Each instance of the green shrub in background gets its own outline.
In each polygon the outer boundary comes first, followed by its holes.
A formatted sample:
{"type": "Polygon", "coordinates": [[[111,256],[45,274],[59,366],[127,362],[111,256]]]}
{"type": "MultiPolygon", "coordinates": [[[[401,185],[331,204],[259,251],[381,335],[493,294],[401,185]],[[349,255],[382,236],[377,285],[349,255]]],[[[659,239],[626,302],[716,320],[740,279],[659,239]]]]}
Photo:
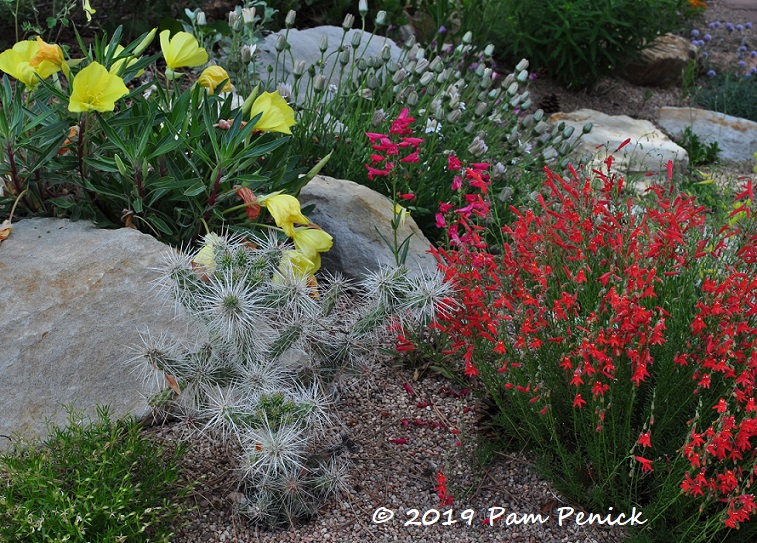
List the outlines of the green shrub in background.
{"type": "Polygon", "coordinates": [[[520,0],[487,3],[486,20],[499,22],[490,26],[490,39],[504,56],[513,60],[523,57],[529,58],[537,69],[545,69],[550,77],[571,88],[591,87],[601,77],[622,66],[660,34],[680,28],[686,19],[698,9],[686,0],[520,0]]]}
{"type": "Polygon", "coordinates": [[[706,109],[757,122],[757,75],[746,77],[742,75],[725,73],[716,75],[709,81],[705,81],[701,87],[692,92],[693,101],[698,105],[706,109]]]}
{"type": "Polygon", "coordinates": [[[182,511],[181,503],[190,488],[181,481],[179,463],[185,449],[180,446],[170,450],[152,441],[142,434],[140,426],[135,421],[112,421],[106,408],[100,407],[95,421],[84,418],[82,414],[70,409],[66,427],[50,427],[51,436],[41,442],[20,440],[14,443],[14,448],[0,457],[0,540],[11,542],[35,542],[110,543],[118,541],[141,542],[169,542],[171,535],[171,523],[182,511]]]}

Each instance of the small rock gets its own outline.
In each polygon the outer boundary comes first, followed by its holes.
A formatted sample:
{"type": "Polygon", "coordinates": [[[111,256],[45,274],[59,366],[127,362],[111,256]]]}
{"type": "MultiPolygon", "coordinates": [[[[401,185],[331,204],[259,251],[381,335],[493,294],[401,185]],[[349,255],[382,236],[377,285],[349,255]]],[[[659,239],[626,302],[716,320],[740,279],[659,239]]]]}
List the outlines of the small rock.
{"type": "Polygon", "coordinates": [[[575,132],[580,133],[586,122],[591,122],[593,126],[591,133],[583,135],[575,152],[579,156],[585,153],[595,156],[592,167],[605,171],[607,169],[602,163],[608,154],[614,154],[613,170],[624,174],[633,173],[645,173],[663,170],[669,160],[679,163],[688,164],[688,153],[664,134],[649,121],[636,119],[623,115],[612,116],[590,109],[582,109],[569,113],[558,113],[551,116],[549,122],[555,124],[562,122],[575,128],[575,132]],[[627,138],[631,140],[621,151],[614,152],[627,138]],[[606,150],[597,148],[606,146],[606,150]]]}
{"type": "Polygon", "coordinates": [[[661,87],[683,84],[683,75],[689,64],[696,57],[697,47],[684,37],[672,34],[666,34],[659,37],[647,48],[641,51],[638,58],[630,62],[626,67],[624,77],[634,85],[661,87]]]}
{"type": "MultiPolygon", "coordinates": [[[[323,268],[333,273],[339,272],[348,277],[356,278],[368,271],[374,271],[383,265],[395,265],[394,255],[381,236],[391,241],[393,237],[391,226],[393,213],[391,200],[369,188],[347,180],[340,180],[325,176],[317,176],[302,189],[299,198],[302,205],[315,204],[316,208],[308,214],[309,219],[334,237],[333,249],[322,255],[323,268]]],[[[405,225],[398,229],[398,239],[400,243],[412,234],[406,264],[411,275],[420,271],[431,273],[436,270],[436,260],[428,251],[432,246],[411,217],[407,217],[405,225]]]]}

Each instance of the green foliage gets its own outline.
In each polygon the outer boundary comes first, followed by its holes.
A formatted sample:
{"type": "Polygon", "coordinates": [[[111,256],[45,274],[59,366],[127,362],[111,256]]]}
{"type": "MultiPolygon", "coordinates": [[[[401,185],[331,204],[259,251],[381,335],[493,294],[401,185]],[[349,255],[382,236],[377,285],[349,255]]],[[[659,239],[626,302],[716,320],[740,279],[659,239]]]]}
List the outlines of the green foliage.
{"type": "Polygon", "coordinates": [[[139,424],[134,421],[111,421],[107,408],[101,407],[97,411],[97,420],[83,420],[83,414],[70,408],[67,427],[49,427],[51,435],[42,442],[18,440],[12,451],[0,455],[0,481],[2,488],[0,499],[0,541],[39,542],[59,541],[103,543],[118,541],[141,542],[170,542],[170,525],[182,511],[180,503],[189,490],[181,481],[178,461],[185,450],[181,447],[170,450],[153,442],[142,434],[139,424]]]}
{"type": "Polygon", "coordinates": [[[700,141],[699,137],[694,133],[690,127],[686,127],[678,143],[687,151],[689,158],[689,164],[692,166],[699,166],[712,164],[716,162],[718,158],[719,149],[719,145],[716,140],[706,144],[700,141]]]}
{"type": "MultiPolygon", "coordinates": [[[[7,203],[27,189],[19,208],[26,213],[52,214],[73,219],[89,219],[104,227],[131,225],[173,244],[189,243],[202,233],[219,228],[225,222],[245,222],[244,209],[224,216],[224,210],[236,206],[236,187],[250,187],[254,192],[282,190],[296,195],[309,178],[293,167],[297,159],[288,155],[288,136],[254,130],[255,119],[249,119],[249,111],[234,105],[231,96],[222,97],[196,85],[181,89],[179,83],[165,87],[148,83],[133,88],[124,101],[128,104],[111,113],[94,111],[74,116],[68,110],[69,96],[59,83],[43,81],[30,91],[4,77],[0,91],[0,145],[3,151],[0,173],[8,183],[5,197],[0,197],[0,204],[7,203]]],[[[96,40],[89,55],[108,68],[121,59],[131,59],[121,70],[125,82],[157,60],[158,55],[135,59],[133,52],[145,35],[117,54],[116,50],[121,34],[119,29],[110,40],[96,40]]]]}
{"type": "Polygon", "coordinates": [[[489,2],[486,20],[499,21],[493,26],[490,38],[505,57],[515,60],[524,56],[530,59],[536,67],[545,69],[550,77],[572,88],[590,87],[601,77],[622,66],[660,34],[678,28],[692,11],[687,0],[620,0],[608,1],[586,0],[523,0],[515,2],[489,2]]]}
{"type": "Polygon", "coordinates": [[[757,76],[748,77],[726,73],[718,75],[711,79],[705,81],[700,88],[692,92],[692,99],[697,105],[710,110],[757,122],[757,76]]]}

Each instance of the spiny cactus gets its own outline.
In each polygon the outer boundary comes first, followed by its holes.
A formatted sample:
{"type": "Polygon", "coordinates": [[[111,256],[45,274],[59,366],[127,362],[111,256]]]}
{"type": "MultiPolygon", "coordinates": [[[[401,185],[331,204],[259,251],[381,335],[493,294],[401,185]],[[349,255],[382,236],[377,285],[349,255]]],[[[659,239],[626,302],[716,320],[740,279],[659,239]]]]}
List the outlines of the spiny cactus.
{"type": "Polygon", "coordinates": [[[380,269],[355,285],[340,277],[330,277],[316,285],[313,277],[298,275],[282,256],[291,248],[272,237],[210,236],[202,249],[189,254],[173,254],[165,259],[157,284],[162,293],[195,318],[203,334],[195,346],[183,346],[164,336],[142,335],[143,344],[134,360],[144,371],[145,383],[162,385],[153,400],[199,422],[201,430],[214,430],[224,439],[238,440],[242,452],[239,459],[240,489],[245,494],[238,511],[263,524],[280,525],[313,515],[324,501],[344,485],[350,469],[342,447],[329,446],[326,435],[335,426],[333,390],[337,380],[378,345],[390,324],[414,325],[428,323],[436,314],[449,308],[450,288],[439,276],[409,277],[405,268],[380,269]]]}

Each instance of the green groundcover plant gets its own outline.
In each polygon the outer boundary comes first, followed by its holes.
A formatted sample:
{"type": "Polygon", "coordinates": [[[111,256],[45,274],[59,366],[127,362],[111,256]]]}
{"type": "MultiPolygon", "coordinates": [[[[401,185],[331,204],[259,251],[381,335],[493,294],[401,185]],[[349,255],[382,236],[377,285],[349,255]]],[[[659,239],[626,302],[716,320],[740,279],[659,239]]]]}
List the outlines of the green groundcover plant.
{"type": "Polygon", "coordinates": [[[185,448],[180,446],[169,449],[152,441],[143,434],[139,423],[129,420],[113,421],[106,407],[98,407],[96,420],[89,420],[73,409],[69,409],[68,424],[63,427],[49,426],[50,436],[43,441],[15,440],[13,449],[0,455],[0,540],[10,542],[59,542],[66,541],[83,543],[144,542],[169,542],[172,535],[171,524],[182,512],[181,504],[190,487],[181,480],[179,462],[185,448]]]}
{"type": "Polygon", "coordinates": [[[560,489],[590,511],[642,509],[649,524],[634,534],[641,540],[660,541],[753,541],[757,533],[755,497],[752,488],[757,472],[757,407],[754,388],[757,371],[757,230],[752,181],[741,188],[725,225],[710,224],[703,207],[672,184],[672,165],[668,165],[668,181],[650,186],[644,199],[631,197],[622,178],[596,171],[586,177],[571,168],[566,178],[546,169],[545,192],[538,196],[536,209],[514,209],[517,219],[500,229],[490,212],[490,182],[483,171],[458,165],[466,205],[443,205],[438,219],[447,227],[448,250],[439,250],[440,265],[458,292],[458,307],[432,325],[438,337],[447,337],[445,354],[464,363],[464,374],[480,381],[499,409],[495,421],[514,445],[533,447],[540,453],[541,466],[560,489]],[[487,228],[499,233],[500,243],[487,244],[487,228]]]}

